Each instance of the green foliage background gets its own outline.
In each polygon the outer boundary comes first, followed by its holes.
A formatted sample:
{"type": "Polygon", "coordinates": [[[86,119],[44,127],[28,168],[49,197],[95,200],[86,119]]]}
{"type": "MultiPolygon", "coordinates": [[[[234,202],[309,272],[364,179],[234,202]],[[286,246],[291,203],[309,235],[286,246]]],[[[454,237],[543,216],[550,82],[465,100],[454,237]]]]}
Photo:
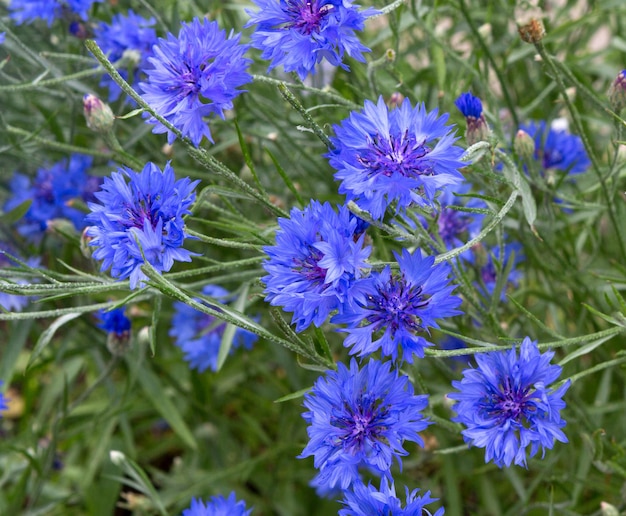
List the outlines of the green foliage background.
{"type": "MultiPolygon", "coordinates": [[[[255,79],[227,119],[210,121],[215,142],[194,153],[180,140],[170,147],[136,114],[115,122],[119,149],[87,128],[82,113],[83,93],[107,94],[98,85],[101,72],[84,42],[68,34],[66,21],[14,26],[0,4],[0,30],[8,33],[0,54],[0,194],[5,200],[14,170],[29,174],[74,152],[94,155],[94,173],[105,176],[120,163],[172,162],[178,176],[201,180],[201,193],[186,226],[200,238],[185,245],[202,255],[161,278],[152,275],[152,288],[129,291],[127,282],[114,282],[80,253],[80,235],[60,224],[35,248],[21,244],[23,256],[40,255],[45,270],[1,269],[0,278],[25,277],[30,285],[0,284],[0,291],[38,296],[25,313],[0,313],[0,376],[12,405],[0,422],[0,514],[179,514],[194,498],[235,491],[259,515],[326,515],[338,512],[339,503],[318,498],[308,484],[315,473],[311,459],[296,460],[307,440],[300,396],[333,361],[347,361],[341,335],[330,325],[298,336],[288,329],[289,317],[263,303],[262,245],[272,244],[277,216],[314,199],[342,202],[320,133],[332,134],[332,126],[369,100],[400,94],[449,114],[462,134],[465,122],[452,103],[467,89],[482,98],[493,136],[483,155],[464,171],[487,201],[495,227],[484,242],[520,241],[524,249],[523,280],[500,301],[506,270],[492,299],[484,299],[474,286],[475,270],[456,267],[465,314],[444,323],[443,329],[466,337],[474,353],[487,345],[510,346],[527,335],[558,352],[555,358],[573,384],[565,397],[568,445],[560,444],[524,468],[500,469],[484,462],[484,450],[466,449],[445,397],[462,367],[448,358],[455,353],[432,348],[425,359],[404,367],[419,391],[430,394],[432,425],[425,434],[426,450],[409,445],[402,473],[394,469],[395,486],[430,490],[451,515],[626,514],[626,413],[623,348],[626,325],[626,232],[623,121],[610,107],[605,92],[624,65],[626,5],[621,1],[541,1],[547,35],[538,46],[521,41],[515,24],[535,11],[528,2],[464,0],[431,2],[410,1],[375,5],[387,13],[369,21],[361,40],[372,49],[365,64],[350,62],[351,72],[338,70],[329,85],[304,85],[278,73],[270,74],[253,49],[255,79]],[[218,283],[238,294],[227,322],[254,328],[262,337],[253,350],[229,355],[219,373],[191,373],[168,334],[173,298],[190,301],[205,283],[218,283]],[[573,181],[521,175],[518,156],[510,155],[517,166],[504,174],[493,167],[500,149],[508,149],[521,121],[567,117],[571,131],[585,136],[595,165],[573,181]],[[122,358],[112,357],[93,315],[99,308],[126,304],[133,321],[134,344],[122,358]],[[564,211],[552,201],[556,187],[573,210],[564,211]],[[508,213],[506,202],[514,191],[519,196],[508,213]],[[125,458],[112,462],[110,451],[121,451],[125,458]]],[[[104,20],[131,7],[140,15],[156,17],[158,34],[177,33],[180,22],[205,15],[229,29],[241,30],[247,19],[244,1],[122,0],[95,5],[92,19],[104,20]]],[[[401,248],[396,229],[387,226],[370,230],[377,263],[392,260],[392,251],[401,248]]],[[[14,238],[19,211],[2,215],[0,230],[4,238],[14,238]]],[[[134,109],[121,100],[110,107],[120,118],[134,109]]],[[[417,233],[414,242],[428,242],[417,233]]]]}

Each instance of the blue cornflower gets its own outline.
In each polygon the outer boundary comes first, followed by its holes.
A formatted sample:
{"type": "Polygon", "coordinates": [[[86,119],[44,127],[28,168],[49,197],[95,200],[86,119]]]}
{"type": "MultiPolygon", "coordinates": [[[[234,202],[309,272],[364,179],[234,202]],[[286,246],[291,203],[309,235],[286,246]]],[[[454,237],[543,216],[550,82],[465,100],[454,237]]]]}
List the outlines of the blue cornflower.
{"type": "Polygon", "coordinates": [[[11,12],[10,16],[17,24],[30,23],[38,19],[46,20],[49,27],[54,20],[63,16],[67,12],[71,12],[77,14],[82,20],[87,20],[89,11],[93,3],[103,1],[101,0],[12,0],[8,7],[11,12]]]}
{"type": "MultiPolygon", "coordinates": [[[[25,296],[0,292],[0,307],[7,311],[19,312],[28,306],[32,298],[29,296],[25,296]]],[[[19,266],[9,255],[21,260],[13,246],[5,242],[0,242],[0,268],[13,267],[19,266]]],[[[4,283],[13,284],[27,284],[30,282],[26,278],[1,277],[0,284],[4,283]]],[[[40,258],[36,257],[25,260],[26,264],[31,267],[38,267],[40,263],[40,258]]]]}
{"type": "MultiPolygon", "coordinates": [[[[172,320],[172,324],[169,335],[175,338],[175,343],[184,353],[184,357],[190,368],[203,372],[208,369],[217,371],[217,360],[226,325],[226,323],[219,320],[212,316],[197,310],[184,303],[176,301],[174,305],[174,314],[172,320]]],[[[241,346],[249,350],[259,337],[253,333],[237,327],[233,340],[231,350],[241,346]]],[[[202,290],[203,294],[221,301],[226,301],[230,294],[226,289],[216,285],[206,285],[202,290]]],[[[195,300],[202,302],[199,298],[195,300]]]]}
{"type": "Polygon", "coordinates": [[[94,195],[101,203],[88,203],[91,213],[85,218],[90,225],[85,234],[92,239],[89,244],[97,248],[93,254],[94,259],[103,260],[101,271],[111,269],[111,276],[121,279],[130,278],[131,289],[141,286],[146,278],[140,267],[147,261],[159,272],[168,272],[176,261],[190,261],[193,253],[181,247],[186,236],[183,216],[190,213],[189,208],[195,199],[194,189],[199,181],[191,182],[189,177],[176,181],[174,171],[168,162],[162,172],[154,163],[149,162],[139,174],[124,166],[105,179],[101,190],[94,195]]]}
{"type": "Polygon", "coordinates": [[[408,377],[391,368],[391,363],[371,360],[360,369],[355,359],[351,359],[349,369],[339,362],[337,371],[329,371],[317,380],[314,386],[305,396],[304,405],[308,410],[302,416],[310,425],[307,430],[310,440],[299,458],[314,456],[314,465],[320,472],[313,483],[323,489],[346,489],[359,478],[358,467],[365,467],[380,476],[388,476],[394,457],[402,465],[400,457],[409,454],[403,447],[404,441],[413,441],[423,447],[424,443],[418,432],[424,430],[430,423],[420,413],[427,405],[427,395],[415,395],[408,377]]]}
{"type": "Polygon", "coordinates": [[[347,303],[362,297],[355,287],[355,282],[369,266],[366,262],[372,247],[363,247],[365,236],[362,221],[350,213],[345,206],[340,206],[337,213],[329,203],[321,204],[315,200],[302,210],[293,207],[289,219],[278,218],[280,228],[276,234],[276,245],[263,247],[269,258],[263,265],[268,275],[262,278],[266,286],[266,299],[272,306],[282,306],[285,311],[293,312],[292,323],[296,324],[296,331],[303,331],[312,323],[319,328],[333,310],[340,309],[347,303]]]}
{"type": "Polygon", "coordinates": [[[191,506],[183,511],[182,516],[247,516],[251,513],[252,509],[246,509],[245,501],[237,501],[233,491],[226,500],[223,495],[214,496],[205,504],[202,500],[193,498],[192,497],[191,506]]]}
{"type": "Polygon", "coordinates": [[[4,43],[6,38],[6,32],[0,32],[0,45],[4,43]]]}
{"type": "Polygon", "coordinates": [[[348,0],[253,0],[260,9],[256,12],[246,9],[251,19],[244,27],[259,25],[251,37],[252,46],[263,51],[261,58],[270,60],[269,70],[281,65],[286,72],[296,72],[302,81],[310,74],[316,74],[315,66],[325,59],[334,66],[339,66],[346,70],[350,68],[342,62],[345,54],[361,62],[366,62],[362,54],[371,50],[361,44],[354,32],[364,30],[364,22],[366,18],[378,12],[374,9],[358,10],[359,5],[354,5],[348,0]]]}
{"type": "Polygon", "coordinates": [[[548,128],[545,121],[532,122],[519,127],[534,139],[535,147],[534,157],[545,171],[556,170],[568,173],[580,173],[585,171],[591,163],[580,137],[571,134],[565,129],[548,128]]]}
{"type": "Polygon", "coordinates": [[[365,301],[358,301],[346,307],[343,313],[333,317],[332,322],[349,325],[340,331],[349,333],[344,342],[345,347],[353,346],[349,353],[361,356],[371,354],[380,348],[383,355],[396,360],[401,348],[403,358],[412,364],[414,354],[421,358],[424,356],[424,348],[433,345],[421,335],[428,334],[430,328],[439,328],[436,319],[448,317],[462,313],[457,309],[461,302],[460,298],[451,294],[457,286],[449,284],[450,266],[444,263],[435,265],[433,256],[422,258],[419,249],[412,253],[404,249],[401,256],[395,253],[400,269],[400,274],[392,274],[389,265],[380,272],[374,272],[367,278],[359,282],[359,288],[365,292],[365,301]]]}
{"type": "Polygon", "coordinates": [[[389,111],[381,96],[377,104],[366,100],[363,111],[350,113],[350,117],[334,127],[336,137],[330,138],[335,148],[328,155],[330,164],[337,170],[334,177],[341,182],[339,191],[371,214],[374,219],[382,219],[388,206],[395,201],[399,212],[413,203],[420,205],[431,204],[437,190],[449,185],[460,183],[464,178],[457,169],[466,164],[459,160],[464,151],[453,144],[457,139],[446,124],[448,113],[439,117],[436,109],[427,114],[423,103],[413,108],[408,98],[404,100],[400,106],[389,111]]]}
{"type": "MultiPolygon", "coordinates": [[[[243,57],[249,47],[239,43],[240,35],[231,32],[227,39],[225,30],[220,30],[216,21],[194,19],[190,24],[183,22],[178,37],[168,34],[166,39],[160,38],[158,44],[153,47],[154,56],[147,59],[153,68],[145,69],[149,81],[140,83],[144,99],[161,115],[198,146],[204,135],[213,143],[209,127],[203,118],[211,115],[217,115],[224,119],[224,110],[233,108],[233,99],[245,91],[235,89],[253,80],[247,69],[252,60],[243,57]]],[[[168,143],[172,144],[176,136],[154,118],[149,118],[147,123],[156,124],[153,133],[168,133],[168,143]]]]}
{"type": "Polygon", "coordinates": [[[483,109],[481,100],[470,92],[465,92],[458,97],[455,102],[455,106],[460,110],[464,117],[468,118],[471,117],[475,119],[479,119],[483,114],[483,109]]]}
{"type": "Polygon", "coordinates": [[[47,168],[40,168],[34,181],[22,174],[16,173],[12,179],[10,184],[13,195],[4,206],[5,211],[11,210],[26,201],[31,200],[32,204],[20,222],[18,232],[31,240],[38,240],[47,228],[50,221],[57,218],[69,219],[78,231],[84,228],[84,213],[81,209],[74,207],[76,203],[80,204],[94,200],[94,193],[100,185],[100,178],[89,176],[87,172],[92,163],[92,157],[74,154],[68,160],[64,159],[47,168]]]}
{"type": "Polygon", "coordinates": [[[338,516],[371,516],[375,515],[394,516],[441,516],[445,513],[443,508],[438,509],[433,515],[425,506],[438,500],[430,497],[430,490],[418,497],[419,488],[411,491],[405,486],[406,498],[405,508],[402,507],[402,501],[396,497],[394,482],[389,483],[388,478],[382,478],[380,491],[370,484],[366,486],[361,482],[355,482],[351,490],[347,490],[343,493],[345,497],[343,504],[347,506],[339,511],[338,516]]]}
{"type": "MultiPolygon", "coordinates": [[[[124,58],[120,66],[119,72],[126,81],[130,80],[133,85],[137,85],[140,79],[145,77],[145,70],[148,64],[148,58],[153,55],[152,48],[157,42],[156,31],[151,27],[156,23],[154,18],[146,19],[129,10],[126,16],[120,14],[114,15],[110,24],[101,22],[95,31],[95,40],[111,62],[115,63],[124,58]]],[[[109,101],[116,101],[122,91],[108,74],[103,74],[100,85],[109,88],[109,101]]]]}
{"type": "Polygon", "coordinates": [[[111,310],[101,310],[98,314],[100,321],[98,327],[104,330],[108,333],[111,333],[120,338],[129,335],[131,328],[131,320],[125,315],[125,311],[123,307],[119,307],[111,310]]]}
{"type": "Polygon", "coordinates": [[[553,447],[555,441],[569,442],[562,430],[566,423],[560,416],[560,411],[566,406],[562,398],[570,385],[569,380],[555,390],[549,387],[560,376],[562,367],[549,364],[555,352],[549,350],[541,355],[535,342],[526,337],[521,344],[519,358],[516,349],[475,355],[478,368],[464,370],[462,381],[453,381],[452,386],[459,390],[447,396],[458,402],[452,407],[458,414],[452,421],[461,423],[467,427],[462,433],[465,441],[470,445],[485,448],[485,462],[493,461],[499,467],[510,466],[512,462],[526,467],[526,451],[530,445],[530,457],[534,456],[541,447],[542,452],[553,447]]]}

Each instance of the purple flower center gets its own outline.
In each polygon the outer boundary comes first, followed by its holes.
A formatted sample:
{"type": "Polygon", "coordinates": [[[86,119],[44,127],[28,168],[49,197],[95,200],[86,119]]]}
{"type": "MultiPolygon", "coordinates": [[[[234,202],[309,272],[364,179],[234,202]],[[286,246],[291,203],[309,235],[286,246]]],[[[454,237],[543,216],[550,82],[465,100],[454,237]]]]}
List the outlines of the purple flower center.
{"type": "Polygon", "coordinates": [[[173,74],[178,76],[178,83],[169,87],[169,91],[177,91],[177,97],[180,99],[184,98],[190,95],[197,96],[200,90],[200,77],[197,69],[193,69],[186,63],[182,63],[184,69],[181,71],[173,71],[173,74]]]}
{"type": "Polygon", "coordinates": [[[144,226],[144,221],[147,219],[153,229],[156,228],[159,219],[161,215],[160,211],[152,207],[153,202],[150,194],[148,196],[135,204],[127,205],[126,210],[127,217],[119,222],[128,228],[134,227],[143,230],[144,226]]]}
{"type": "Polygon", "coordinates": [[[361,396],[353,410],[351,404],[345,403],[343,409],[340,414],[333,414],[331,417],[331,425],[343,430],[340,439],[346,452],[355,455],[364,449],[364,443],[378,439],[380,435],[386,428],[385,422],[386,416],[386,410],[381,410],[380,404],[378,399],[373,399],[370,394],[364,392],[361,396]]]}
{"type": "Polygon", "coordinates": [[[512,420],[521,424],[526,419],[530,412],[536,412],[536,407],[532,400],[532,393],[529,393],[530,387],[522,388],[519,386],[512,386],[510,378],[506,378],[503,383],[499,384],[499,389],[488,394],[481,404],[482,408],[490,418],[497,418],[500,424],[512,420]]]}
{"type": "Polygon", "coordinates": [[[316,0],[286,0],[286,8],[285,12],[288,14],[292,21],[287,23],[285,28],[290,29],[294,29],[302,34],[309,35],[315,32],[320,32],[320,27],[324,18],[333,9],[333,5],[322,5],[316,0]]]}
{"type": "Polygon", "coordinates": [[[315,285],[324,285],[327,270],[319,266],[318,263],[323,257],[323,253],[315,248],[309,246],[309,254],[303,260],[294,259],[295,265],[295,270],[298,270],[304,277],[308,281],[315,285]]]}
{"type": "Polygon", "coordinates": [[[358,156],[358,160],[368,171],[368,177],[383,175],[387,177],[397,174],[407,177],[413,177],[432,174],[432,163],[424,157],[432,151],[429,147],[417,141],[414,136],[405,131],[403,135],[392,135],[388,137],[374,136],[369,142],[369,146],[358,156]]]}
{"type": "Polygon", "coordinates": [[[367,320],[378,327],[386,326],[391,333],[392,339],[399,329],[406,329],[410,331],[417,331],[421,329],[421,318],[414,312],[427,306],[429,301],[423,298],[421,286],[408,285],[403,278],[391,277],[385,291],[379,291],[377,296],[367,296],[370,304],[367,308],[375,313],[368,316],[367,320]]]}

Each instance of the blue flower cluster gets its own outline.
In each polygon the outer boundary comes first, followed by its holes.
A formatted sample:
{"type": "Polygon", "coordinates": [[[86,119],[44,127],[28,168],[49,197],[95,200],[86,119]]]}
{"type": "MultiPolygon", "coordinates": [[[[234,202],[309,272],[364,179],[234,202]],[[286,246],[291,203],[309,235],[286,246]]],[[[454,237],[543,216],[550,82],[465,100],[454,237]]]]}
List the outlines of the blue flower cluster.
{"type": "Polygon", "coordinates": [[[53,219],[68,219],[78,231],[85,227],[84,213],[78,205],[94,201],[94,193],[100,186],[101,179],[87,174],[92,164],[92,157],[74,154],[68,159],[64,159],[51,166],[39,169],[34,180],[23,174],[15,173],[10,184],[13,196],[7,201],[4,207],[5,211],[9,211],[30,200],[31,204],[18,228],[19,233],[32,241],[39,241],[53,219]]]}
{"type": "Polygon", "coordinates": [[[427,395],[415,395],[408,377],[391,368],[391,363],[371,360],[360,368],[353,358],[349,369],[340,363],[337,371],[328,371],[324,377],[318,379],[312,389],[305,396],[304,406],[309,410],[302,415],[309,424],[308,433],[310,440],[300,456],[302,458],[313,456],[315,466],[320,471],[314,482],[324,493],[338,488],[344,490],[359,479],[359,468],[366,468],[377,475],[387,477],[394,458],[401,465],[401,457],[409,454],[403,447],[403,441],[412,441],[423,447],[424,443],[419,433],[430,424],[420,413],[427,405],[427,395]]]}
{"type": "Polygon", "coordinates": [[[18,24],[27,23],[31,23],[38,19],[44,19],[50,27],[54,20],[62,17],[67,11],[76,14],[83,20],[87,20],[89,11],[94,3],[103,1],[101,0],[11,0],[9,7],[11,18],[18,24]]]}
{"type": "Polygon", "coordinates": [[[552,169],[567,173],[581,173],[587,170],[591,163],[580,137],[569,133],[566,129],[556,129],[547,126],[546,121],[532,122],[519,127],[534,139],[535,147],[534,157],[545,172],[552,169]]]}
{"type": "MultiPolygon", "coordinates": [[[[226,323],[219,321],[214,317],[199,311],[182,302],[176,301],[174,305],[174,313],[169,334],[175,338],[175,344],[184,352],[184,358],[188,363],[190,368],[202,372],[208,369],[216,372],[218,356],[226,327],[226,323]]],[[[236,329],[232,344],[231,351],[239,347],[250,349],[258,338],[255,334],[241,328],[236,329]]],[[[224,303],[231,296],[226,289],[216,285],[205,285],[201,293],[224,303]]],[[[220,309],[214,305],[213,309],[220,309]]],[[[203,300],[195,299],[199,302],[203,300]]]]}
{"type": "Polygon", "coordinates": [[[549,364],[555,352],[540,353],[536,343],[526,337],[521,344],[518,357],[517,349],[476,355],[477,368],[464,370],[462,381],[453,381],[452,385],[459,391],[447,396],[458,402],[452,407],[458,414],[453,420],[467,426],[462,432],[466,443],[485,449],[485,462],[493,461],[500,467],[514,464],[526,466],[528,447],[532,458],[540,449],[551,449],[555,441],[568,442],[562,429],[566,424],[559,412],[566,406],[562,398],[570,385],[569,380],[554,390],[550,385],[557,380],[561,372],[561,366],[549,364]]]}
{"type": "MultiPolygon", "coordinates": [[[[115,63],[120,62],[118,71],[123,78],[135,86],[145,77],[145,71],[148,65],[148,59],[153,56],[152,46],[157,43],[157,35],[155,29],[151,27],[156,23],[154,18],[146,19],[129,10],[126,16],[119,14],[114,15],[110,24],[101,22],[96,29],[94,38],[102,50],[108,57],[111,62],[115,63]]],[[[108,74],[103,74],[100,85],[109,88],[109,101],[114,101],[119,98],[121,90],[108,74]]]]}
{"type": "Polygon", "coordinates": [[[344,63],[344,56],[347,55],[361,62],[366,61],[362,53],[371,51],[361,43],[354,32],[364,30],[365,19],[377,13],[375,9],[358,10],[358,6],[344,0],[253,0],[258,7],[259,11],[245,10],[252,17],[245,27],[257,26],[251,37],[252,45],[256,48],[262,50],[262,59],[270,60],[269,71],[278,66],[283,66],[285,72],[296,72],[301,80],[316,72],[316,66],[325,59],[331,64],[349,70],[348,66],[344,63]]]}
{"type": "Polygon", "coordinates": [[[463,153],[463,149],[453,144],[456,140],[450,126],[446,125],[448,114],[439,116],[437,109],[427,113],[424,104],[419,104],[414,108],[409,100],[405,99],[400,106],[390,111],[381,96],[376,104],[367,100],[362,111],[353,113],[339,125],[334,126],[336,136],[330,139],[335,148],[328,154],[330,164],[336,169],[335,178],[340,181],[339,193],[346,194],[347,199],[355,202],[360,208],[369,212],[374,219],[381,220],[390,204],[396,202],[396,213],[414,204],[421,206],[432,204],[437,191],[447,186],[461,183],[463,177],[458,169],[466,165],[460,159],[463,153]]]}
{"type": "MultiPolygon", "coordinates": [[[[227,38],[225,30],[220,30],[217,22],[195,19],[190,23],[182,23],[178,37],[168,33],[167,39],[160,39],[153,48],[154,56],[147,59],[151,67],[144,70],[149,78],[139,84],[145,100],[162,116],[189,138],[197,148],[205,135],[213,143],[209,127],[204,118],[213,114],[224,118],[224,110],[233,108],[233,99],[244,91],[236,89],[251,81],[252,77],[246,72],[251,60],[243,57],[249,46],[239,44],[240,34],[230,34],[227,38]]],[[[153,132],[158,134],[167,132],[170,145],[177,137],[157,120],[151,117],[147,121],[155,125],[153,132]]]]}
{"type": "Polygon", "coordinates": [[[176,261],[190,261],[193,253],[181,247],[186,236],[183,216],[190,213],[189,208],[195,200],[194,189],[198,182],[187,178],[176,180],[174,171],[168,162],[162,172],[154,163],[148,163],[140,173],[125,167],[105,178],[101,190],[94,195],[99,202],[89,202],[90,213],[85,218],[90,225],[85,233],[91,240],[90,245],[96,248],[92,256],[97,260],[103,260],[101,271],[111,269],[111,276],[121,279],[130,278],[131,289],[141,286],[146,278],[140,267],[147,261],[159,272],[168,272],[176,261]]]}
{"type": "Polygon", "coordinates": [[[330,204],[313,201],[303,210],[293,208],[289,219],[278,219],[280,229],[276,235],[276,245],[263,248],[269,258],[263,265],[268,275],[262,278],[266,286],[266,300],[275,306],[282,306],[287,312],[293,312],[292,323],[296,324],[296,331],[303,331],[312,323],[319,328],[333,310],[343,310],[345,306],[360,300],[364,301],[364,295],[356,281],[370,268],[366,261],[371,251],[370,246],[364,246],[365,235],[362,230],[362,223],[342,205],[336,212],[330,204]]]}

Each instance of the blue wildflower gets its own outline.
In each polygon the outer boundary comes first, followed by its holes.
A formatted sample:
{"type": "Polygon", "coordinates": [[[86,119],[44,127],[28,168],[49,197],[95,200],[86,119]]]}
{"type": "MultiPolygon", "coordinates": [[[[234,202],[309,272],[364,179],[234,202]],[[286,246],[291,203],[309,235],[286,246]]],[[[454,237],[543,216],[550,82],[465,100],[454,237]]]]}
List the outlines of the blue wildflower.
{"type": "Polygon", "coordinates": [[[6,32],[0,32],[0,45],[4,43],[6,38],[6,32]]]}
{"type": "Polygon", "coordinates": [[[460,183],[464,178],[457,169],[465,165],[460,159],[464,151],[453,144],[457,139],[446,124],[448,113],[439,117],[436,109],[427,114],[423,103],[413,108],[409,100],[405,99],[399,107],[389,111],[381,96],[377,105],[367,100],[361,112],[354,112],[339,125],[334,126],[336,137],[330,138],[335,148],[328,154],[329,162],[337,171],[334,178],[342,182],[338,190],[371,214],[374,219],[382,219],[388,206],[395,201],[397,212],[414,203],[422,206],[432,203],[436,191],[448,185],[460,183]]]}
{"type": "MultiPolygon", "coordinates": [[[[8,409],[8,407],[6,404],[6,398],[5,398],[3,393],[0,392],[0,412],[8,409]]],[[[1,381],[0,381],[0,386],[5,382],[1,381]]]]}
{"type": "MultiPolygon", "coordinates": [[[[175,344],[183,351],[185,360],[189,363],[190,368],[203,372],[208,369],[217,371],[217,360],[226,325],[226,323],[219,320],[212,316],[197,310],[184,303],[176,301],[174,305],[174,314],[172,320],[172,324],[169,335],[175,338],[175,344]]],[[[231,350],[241,346],[249,350],[258,338],[255,334],[241,328],[237,328],[233,340],[231,350]]],[[[227,290],[216,285],[206,285],[202,290],[202,294],[224,302],[230,295],[227,290]]],[[[199,298],[195,300],[202,302],[199,298]]]]}
{"type": "MultiPolygon", "coordinates": [[[[28,306],[32,298],[29,296],[25,296],[0,292],[0,307],[7,311],[19,312],[28,306]]],[[[10,255],[14,257],[20,259],[13,246],[5,242],[0,242],[0,268],[15,267],[20,265],[8,256],[10,255]]],[[[3,283],[14,284],[29,284],[28,280],[24,278],[12,277],[3,277],[0,281],[0,290],[3,283]]],[[[38,267],[40,263],[40,258],[36,257],[25,260],[26,264],[31,267],[38,267]]]]}
{"type": "Polygon", "coordinates": [[[534,139],[535,147],[534,159],[540,164],[544,171],[555,170],[567,173],[582,173],[591,165],[580,136],[570,134],[566,129],[547,128],[545,121],[532,122],[519,127],[534,139]]]}
{"type": "Polygon", "coordinates": [[[389,483],[388,479],[383,477],[381,481],[380,491],[370,484],[366,486],[361,482],[355,482],[351,490],[347,490],[343,493],[345,497],[343,504],[347,506],[339,511],[338,516],[371,516],[375,515],[394,516],[422,516],[424,515],[441,516],[445,513],[443,508],[438,509],[433,515],[425,506],[438,500],[430,497],[430,490],[418,497],[419,488],[409,492],[409,488],[405,488],[406,494],[406,503],[402,508],[402,501],[396,497],[394,482],[389,483]]]}
{"type": "Polygon", "coordinates": [[[419,249],[412,253],[404,249],[401,255],[395,254],[400,267],[400,274],[392,274],[389,265],[380,272],[374,272],[367,278],[360,282],[359,286],[365,293],[365,302],[358,301],[346,307],[343,313],[333,317],[332,322],[349,325],[340,331],[349,333],[344,342],[345,347],[352,346],[350,353],[360,356],[371,354],[380,348],[383,356],[391,356],[393,360],[397,360],[401,348],[403,358],[412,364],[414,354],[421,358],[424,356],[424,348],[433,345],[421,335],[428,334],[429,328],[438,328],[437,319],[463,313],[456,309],[462,303],[460,298],[451,294],[457,286],[449,284],[450,267],[443,263],[435,265],[433,256],[422,258],[419,249]]]}
{"type": "Polygon", "coordinates": [[[91,212],[86,218],[90,226],[85,233],[92,238],[90,245],[97,248],[93,254],[94,259],[103,260],[101,271],[111,269],[111,276],[121,279],[130,278],[131,289],[141,286],[146,278],[140,267],[147,261],[159,272],[168,272],[176,261],[190,261],[193,253],[182,248],[186,236],[183,216],[190,213],[189,208],[195,199],[194,189],[198,181],[191,182],[189,177],[176,181],[174,171],[168,162],[162,172],[154,163],[149,162],[139,174],[124,166],[105,179],[101,190],[94,195],[101,203],[88,203],[91,212]]]}
{"type": "Polygon", "coordinates": [[[403,447],[404,441],[413,441],[423,447],[424,443],[418,432],[424,430],[430,423],[420,413],[427,405],[427,395],[415,395],[408,377],[391,368],[391,363],[371,360],[360,369],[355,359],[351,359],[350,368],[339,362],[337,371],[329,371],[317,380],[314,386],[305,396],[304,406],[309,410],[302,415],[309,425],[307,431],[310,439],[299,458],[314,456],[314,465],[319,471],[314,484],[327,489],[346,489],[359,478],[359,467],[367,468],[379,476],[388,476],[394,457],[401,467],[401,457],[409,454],[403,447]]]}
{"type": "MultiPolygon", "coordinates": [[[[239,43],[240,35],[231,32],[227,39],[225,30],[220,30],[217,22],[195,19],[189,24],[183,22],[178,37],[168,34],[166,39],[160,38],[158,44],[153,47],[154,56],[147,59],[152,67],[145,70],[149,81],[138,84],[144,93],[143,97],[155,110],[198,146],[204,135],[213,143],[209,127],[203,118],[212,115],[217,115],[224,119],[224,110],[233,108],[233,99],[245,91],[235,89],[253,80],[247,69],[252,60],[243,57],[249,47],[239,43]]],[[[147,123],[156,124],[153,133],[168,133],[168,143],[172,144],[176,137],[154,118],[149,118],[147,123]]]]}
{"type": "Polygon", "coordinates": [[[4,206],[5,211],[10,211],[29,199],[32,203],[21,221],[17,232],[33,241],[37,241],[48,227],[50,220],[58,218],[69,219],[77,230],[84,229],[84,211],[74,206],[94,200],[94,193],[100,185],[100,178],[89,176],[87,172],[92,163],[92,157],[74,154],[68,160],[64,159],[47,168],[39,168],[36,178],[32,181],[29,177],[19,173],[14,174],[10,184],[13,195],[4,206]]]}
{"type": "Polygon", "coordinates": [[[67,12],[76,13],[82,20],[87,20],[89,11],[94,3],[103,1],[101,0],[12,0],[8,7],[11,12],[10,16],[17,24],[30,23],[38,19],[46,20],[49,27],[55,19],[60,18],[67,12]]]}
{"type": "Polygon", "coordinates": [[[364,30],[364,22],[367,17],[377,13],[375,9],[358,10],[358,6],[346,0],[253,0],[260,9],[256,12],[246,9],[251,18],[245,27],[259,25],[251,36],[252,46],[263,51],[261,57],[270,61],[269,70],[281,65],[286,72],[296,72],[302,81],[310,74],[316,74],[315,66],[325,59],[331,64],[349,71],[349,67],[342,62],[345,54],[361,62],[366,62],[362,54],[371,50],[361,44],[354,32],[364,30]]]}
{"type": "Polygon", "coordinates": [[[304,210],[293,208],[288,219],[281,218],[277,221],[280,227],[276,235],[276,245],[263,248],[269,258],[263,265],[268,275],[262,278],[266,286],[266,299],[272,306],[282,306],[285,311],[293,312],[292,323],[296,324],[296,331],[303,331],[312,323],[319,328],[333,310],[341,309],[347,302],[360,298],[359,292],[353,288],[364,270],[370,268],[366,261],[372,248],[364,246],[363,224],[344,207],[340,205],[338,213],[327,203],[322,204],[313,200],[304,210]]]}
{"type": "Polygon", "coordinates": [[[466,119],[467,126],[465,135],[468,144],[472,145],[478,142],[487,140],[489,135],[489,129],[483,111],[482,103],[480,98],[476,97],[469,92],[460,95],[455,102],[456,107],[458,108],[466,119]]]}
{"type": "Polygon", "coordinates": [[[237,501],[233,491],[226,500],[222,495],[214,496],[205,504],[202,500],[198,499],[192,498],[191,506],[183,511],[182,516],[247,516],[251,513],[252,509],[246,510],[246,506],[244,501],[237,501]]]}
{"type": "Polygon", "coordinates": [[[104,330],[108,333],[112,333],[119,337],[125,336],[129,334],[131,329],[131,320],[125,315],[125,311],[123,307],[119,307],[111,310],[101,310],[98,314],[100,321],[98,327],[104,330]]]}
{"type": "MultiPolygon", "coordinates": [[[[114,15],[110,24],[101,22],[96,29],[94,38],[104,53],[108,55],[109,60],[114,63],[124,59],[119,68],[119,72],[126,81],[136,86],[140,79],[145,78],[145,70],[148,64],[148,59],[153,55],[152,48],[157,42],[156,32],[152,27],[155,23],[154,18],[146,19],[129,10],[127,15],[118,14],[114,15]]],[[[100,85],[109,88],[109,101],[116,101],[119,97],[121,90],[108,74],[103,74],[100,85]]]]}
{"type": "Polygon", "coordinates": [[[478,368],[464,370],[462,381],[452,381],[453,387],[459,391],[447,396],[457,402],[452,408],[459,414],[452,420],[467,426],[462,432],[465,441],[470,445],[485,448],[485,462],[493,461],[498,467],[509,466],[513,463],[526,467],[526,449],[530,446],[530,458],[540,450],[551,449],[555,441],[568,442],[562,430],[566,423],[560,416],[560,411],[566,406],[562,398],[570,385],[569,380],[555,390],[549,387],[560,376],[562,367],[549,364],[555,353],[549,350],[541,355],[535,342],[526,337],[521,344],[519,358],[516,349],[475,355],[478,368]]]}

